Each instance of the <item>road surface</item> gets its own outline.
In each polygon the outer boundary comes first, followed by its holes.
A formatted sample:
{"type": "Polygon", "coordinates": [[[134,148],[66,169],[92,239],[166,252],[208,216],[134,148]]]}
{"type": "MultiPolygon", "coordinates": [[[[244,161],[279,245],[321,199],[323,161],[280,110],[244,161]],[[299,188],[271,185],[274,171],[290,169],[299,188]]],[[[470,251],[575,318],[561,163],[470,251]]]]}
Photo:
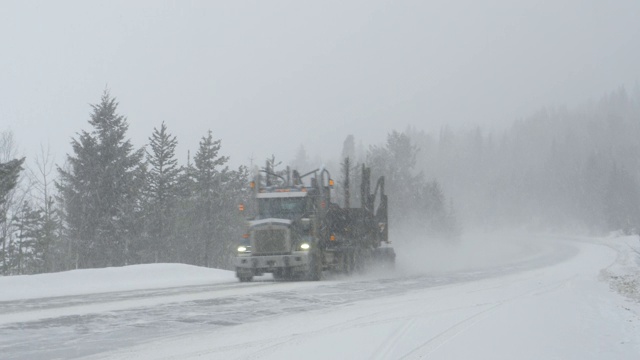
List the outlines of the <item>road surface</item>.
{"type": "Polygon", "coordinates": [[[640,359],[639,303],[628,300],[611,290],[601,273],[617,261],[619,253],[599,240],[551,237],[531,237],[526,239],[504,239],[491,245],[471,247],[459,252],[455,246],[435,249],[446,253],[445,265],[434,268],[428,265],[443,260],[436,250],[431,256],[416,256],[416,251],[398,252],[398,269],[395,273],[375,272],[349,277],[328,274],[322,282],[276,282],[267,277],[251,283],[239,283],[232,279],[208,284],[25,299],[0,302],[0,359],[69,359],[78,358],[113,359],[218,359],[278,359],[304,356],[308,359],[343,358],[381,359],[420,358],[503,358],[640,359]]]}

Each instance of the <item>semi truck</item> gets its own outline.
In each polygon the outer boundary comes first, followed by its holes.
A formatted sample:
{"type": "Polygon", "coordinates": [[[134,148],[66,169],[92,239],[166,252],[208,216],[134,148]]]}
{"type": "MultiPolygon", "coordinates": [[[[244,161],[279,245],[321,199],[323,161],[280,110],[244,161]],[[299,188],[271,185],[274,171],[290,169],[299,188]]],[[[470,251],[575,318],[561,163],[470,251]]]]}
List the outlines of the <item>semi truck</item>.
{"type": "Polygon", "coordinates": [[[395,252],[389,240],[387,197],[384,190],[384,177],[380,177],[371,192],[371,169],[363,165],[360,188],[360,207],[349,208],[349,173],[346,171],[344,207],[339,206],[332,198],[334,182],[327,169],[316,169],[303,174],[287,169],[286,176],[274,174],[268,167],[256,175],[251,183],[252,194],[249,203],[240,207],[246,215],[246,228],[238,244],[234,263],[237,277],[241,282],[247,282],[265,273],[272,273],[274,279],[311,280],[320,280],[325,272],[350,273],[362,270],[369,265],[377,265],[391,269],[395,263],[395,252]]]}

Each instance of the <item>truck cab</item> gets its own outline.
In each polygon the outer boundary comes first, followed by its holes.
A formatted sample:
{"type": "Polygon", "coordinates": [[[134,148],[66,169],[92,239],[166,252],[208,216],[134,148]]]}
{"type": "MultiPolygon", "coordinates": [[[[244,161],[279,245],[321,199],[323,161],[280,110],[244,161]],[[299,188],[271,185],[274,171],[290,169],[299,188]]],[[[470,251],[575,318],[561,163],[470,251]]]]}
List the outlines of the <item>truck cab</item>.
{"type": "Polygon", "coordinates": [[[316,215],[317,190],[301,185],[281,187],[266,187],[258,190],[254,198],[254,215],[247,223],[246,231],[238,248],[238,253],[235,261],[236,273],[240,281],[250,281],[253,276],[258,276],[264,273],[273,273],[275,279],[286,278],[301,278],[309,274],[312,258],[317,242],[314,226],[316,215]]]}

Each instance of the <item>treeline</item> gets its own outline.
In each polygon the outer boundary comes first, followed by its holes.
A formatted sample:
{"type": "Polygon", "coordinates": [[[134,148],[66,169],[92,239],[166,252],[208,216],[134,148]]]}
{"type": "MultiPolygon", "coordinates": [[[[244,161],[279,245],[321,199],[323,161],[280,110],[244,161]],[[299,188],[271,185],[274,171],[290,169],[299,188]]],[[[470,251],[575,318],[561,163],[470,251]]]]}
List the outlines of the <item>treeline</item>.
{"type": "Polygon", "coordinates": [[[376,185],[375,181],[381,176],[385,176],[385,190],[389,200],[389,220],[391,233],[397,237],[404,237],[406,233],[422,235],[426,241],[435,239],[448,241],[456,238],[461,233],[461,226],[456,214],[453,202],[447,198],[436,176],[427,177],[426,172],[418,168],[418,154],[424,150],[417,146],[407,133],[392,131],[384,144],[370,145],[367,150],[362,146],[357,150],[354,136],[350,135],[344,140],[340,165],[333,167],[338,167],[341,178],[337,185],[337,196],[340,202],[345,203],[344,189],[348,186],[350,197],[349,202],[352,207],[360,206],[361,165],[365,164],[372,168],[372,190],[376,185]],[[350,184],[345,184],[345,173],[349,172],[351,179],[350,184]]]}
{"type": "Polygon", "coordinates": [[[8,161],[4,159],[12,156],[8,142],[3,141],[3,158],[0,162],[0,191],[2,228],[1,271],[3,275],[39,273],[79,268],[90,268],[154,262],[176,262],[229,269],[233,244],[244,225],[236,207],[247,195],[248,171],[244,165],[235,170],[228,167],[228,157],[221,155],[221,141],[214,139],[211,130],[202,138],[195,154],[185,165],[179,165],[174,152],[178,142],[163,122],[152,134],[147,147],[136,149],[127,138],[128,123],[125,117],[117,113],[117,102],[106,91],[98,104],[92,106],[89,123],[92,131],[82,131],[72,141],[72,150],[63,166],[59,166],[53,171],[45,156],[38,159],[38,170],[22,181],[28,190],[17,188],[24,158],[8,161]]]}
{"type": "MultiPolygon", "coordinates": [[[[72,152],[62,166],[53,165],[45,151],[36,160],[37,169],[23,172],[24,158],[16,158],[12,139],[8,137],[0,143],[1,238],[0,269],[3,275],[28,274],[76,269],[158,262],[177,262],[217,268],[230,268],[234,252],[234,243],[243,231],[244,221],[236,206],[246,201],[249,194],[249,170],[245,165],[232,170],[228,166],[229,157],[221,155],[221,141],[214,139],[211,130],[202,138],[194,155],[183,165],[179,164],[175,152],[177,141],[164,122],[152,132],[147,147],[136,149],[127,137],[128,119],[117,113],[117,101],[106,91],[98,104],[92,106],[89,122],[91,130],[78,133],[72,140],[72,152]]],[[[344,186],[350,186],[351,206],[359,206],[361,167],[364,162],[373,169],[374,180],[383,174],[386,178],[386,189],[390,199],[390,220],[395,229],[408,225],[423,230],[424,234],[450,237],[457,235],[458,229],[452,207],[448,205],[441,187],[435,180],[427,181],[423,173],[415,169],[417,149],[408,136],[394,131],[390,133],[385,144],[370,147],[368,151],[355,151],[354,136],[347,136],[341,156],[342,165],[332,171],[338,182],[336,194],[339,202],[345,205],[344,186]],[[345,184],[347,168],[351,173],[351,184],[345,184]]],[[[291,166],[302,171],[312,170],[302,146],[291,166]]],[[[272,155],[262,168],[277,173],[285,166],[272,155]]]]}
{"type": "MultiPolygon", "coordinates": [[[[437,135],[412,128],[389,133],[386,142],[366,148],[350,135],[346,138],[339,160],[326,164],[336,180],[336,198],[342,205],[359,206],[360,167],[363,163],[372,167],[374,180],[384,174],[389,197],[390,229],[418,230],[427,239],[456,238],[464,222],[465,228],[519,226],[560,230],[588,229],[597,233],[621,230],[627,233],[639,233],[640,224],[640,90],[635,90],[631,95],[622,88],[597,101],[572,110],[562,108],[546,109],[519,121],[501,134],[486,132],[480,128],[458,131],[445,127],[437,135]],[[350,174],[350,184],[345,183],[347,170],[350,174]],[[349,200],[344,197],[348,185],[349,200]]],[[[221,155],[221,140],[215,140],[211,131],[203,136],[193,157],[180,165],[175,154],[177,140],[163,123],[153,131],[145,148],[135,148],[127,138],[127,119],[118,113],[116,100],[106,92],[92,109],[89,121],[92,130],[80,132],[72,141],[73,149],[62,166],[53,165],[45,152],[35,159],[36,169],[25,169],[25,159],[17,155],[11,133],[2,133],[0,139],[0,272],[5,275],[34,273],[155,262],[176,262],[221,268],[230,268],[235,239],[242,233],[243,220],[237,209],[238,204],[247,201],[249,174],[247,167],[228,168],[229,157],[221,155]]],[[[303,171],[312,169],[319,160],[310,161],[302,145],[290,165],[303,171]]],[[[272,155],[264,166],[275,172],[280,164],[272,155]]]]}
{"type": "Polygon", "coordinates": [[[599,234],[619,230],[629,233],[638,233],[640,228],[640,126],[640,91],[637,87],[631,94],[622,87],[600,99],[571,110],[564,108],[544,109],[529,117],[515,122],[509,129],[500,134],[487,132],[478,127],[470,130],[455,131],[446,126],[436,135],[410,128],[404,132],[420,150],[417,154],[417,168],[440,180],[456,205],[457,214],[465,220],[465,227],[485,227],[524,226],[537,229],[566,230],[587,230],[599,234]]]}

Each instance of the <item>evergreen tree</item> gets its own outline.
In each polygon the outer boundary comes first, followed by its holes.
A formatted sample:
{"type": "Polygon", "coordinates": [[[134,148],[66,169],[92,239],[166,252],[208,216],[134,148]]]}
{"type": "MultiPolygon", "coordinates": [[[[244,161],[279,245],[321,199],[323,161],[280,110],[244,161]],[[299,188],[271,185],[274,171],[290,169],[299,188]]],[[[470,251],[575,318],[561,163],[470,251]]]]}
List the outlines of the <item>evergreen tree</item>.
{"type": "MultiPolygon", "coordinates": [[[[24,162],[25,158],[15,159],[5,163],[0,163],[0,205],[3,205],[6,201],[6,196],[16,187],[20,171],[22,170],[22,166],[24,162]]],[[[7,215],[5,214],[0,214],[1,215],[7,215]]]]}
{"type": "Polygon", "coordinates": [[[460,234],[452,201],[450,201],[447,207],[445,195],[439,183],[435,180],[426,183],[423,187],[423,190],[417,194],[416,199],[419,207],[418,215],[419,213],[418,223],[427,224],[427,231],[437,235],[448,237],[454,237],[460,234]]]}
{"type": "Polygon", "coordinates": [[[94,129],[90,132],[82,131],[77,139],[72,139],[73,155],[68,155],[67,160],[70,166],[68,170],[58,169],[61,178],[57,184],[65,205],[65,219],[68,231],[67,235],[73,239],[78,251],[78,265],[83,268],[123,265],[133,261],[132,255],[129,250],[131,243],[140,233],[140,192],[144,183],[145,169],[142,161],[144,149],[135,150],[129,140],[125,138],[128,125],[126,118],[116,112],[118,104],[105,89],[100,103],[92,106],[89,123],[94,129]]]}
{"type": "Polygon", "coordinates": [[[147,226],[148,250],[152,255],[151,261],[169,261],[173,251],[172,246],[175,242],[174,237],[176,204],[178,193],[178,180],[180,172],[175,155],[175,149],[177,145],[177,138],[168,134],[166,125],[163,121],[159,130],[155,128],[150,140],[150,151],[147,151],[147,161],[149,165],[147,184],[145,194],[146,199],[145,206],[146,222],[147,226]]]}
{"type": "Polygon", "coordinates": [[[353,135],[348,135],[345,139],[342,146],[340,168],[341,180],[336,187],[336,197],[338,201],[343,203],[345,207],[350,207],[355,206],[354,200],[359,200],[359,191],[354,191],[360,183],[361,179],[361,175],[359,171],[360,167],[355,160],[355,140],[353,135]]]}
{"type": "Polygon", "coordinates": [[[287,176],[287,170],[276,170],[281,164],[282,166],[282,161],[278,161],[273,153],[272,156],[266,159],[265,166],[260,169],[264,176],[260,177],[265,180],[263,185],[268,186],[281,186],[285,184],[285,180],[287,176]]]}
{"type": "Polygon", "coordinates": [[[37,242],[37,253],[41,255],[42,265],[38,272],[50,272],[55,271],[56,266],[61,266],[62,258],[60,253],[64,250],[59,247],[58,241],[60,240],[61,225],[57,209],[55,207],[55,203],[54,199],[51,195],[46,201],[43,207],[38,208],[42,215],[40,226],[40,237],[37,242]]]}
{"type": "Polygon", "coordinates": [[[207,136],[200,141],[199,148],[194,158],[195,165],[193,175],[195,182],[195,191],[194,196],[196,213],[194,217],[196,222],[197,234],[197,238],[202,247],[201,248],[202,259],[200,264],[208,267],[214,266],[212,254],[219,251],[213,247],[221,247],[220,238],[216,233],[216,218],[220,215],[222,199],[222,189],[223,177],[228,169],[225,165],[228,161],[228,157],[220,156],[221,140],[213,140],[212,132],[210,130],[207,136]]]}
{"type": "Polygon", "coordinates": [[[394,131],[388,135],[386,145],[371,146],[367,158],[374,174],[372,181],[380,176],[385,176],[385,184],[389,199],[390,222],[402,226],[408,226],[422,230],[428,233],[448,237],[456,234],[457,225],[454,210],[446,207],[447,202],[440,185],[437,181],[426,182],[422,173],[416,173],[415,168],[418,149],[406,134],[394,131]]]}
{"type": "Polygon", "coordinates": [[[584,220],[589,229],[593,231],[599,231],[608,228],[608,220],[605,214],[605,200],[607,193],[607,188],[610,182],[609,175],[609,169],[607,169],[608,161],[592,151],[584,166],[579,180],[578,195],[580,207],[580,211],[576,214],[570,214],[584,220]]]}
{"type": "Polygon", "coordinates": [[[311,170],[310,168],[308,156],[306,151],[302,143],[298,148],[295,156],[291,164],[293,169],[297,170],[302,173],[311,170]]]}
{"type": "Polygon", "coordinates": [[[609,182],[605,197],[605,212],[608,225],[610,230],[621,230],[627,234],[637,233],[640,228],[640,193],[638,185],[632,177],[624,168],[619,168],[614,162],[609,178],[609,182]]]}
{"type": "Polygon", "coordinates": [[[2,241],[1,255],[2,265],[2,274],[7,274],[9,270],[10,235],[9,226],[10,224],[7,218],[8,203],[7,199],[10,193],[14,190],[18,183],[18,179],[24,162],[24,158],[19,159],[15,159],[4,163],[0,162],[0,222],[2,225],[2,231],[0,234],[0,241],[2,241]]]}
{"type": "Polygon", "coordinates": [[[240,166],[237,170],[230,170],[221,172],[221,195],[218,212],[215,220],[216,236],[217,245],[213,247],[213,263],[218,268],[232,269],[232,262],[237,244],[236,240],[243,231],[244,227],[244,218],[238,209],[239,204],[244,204],[248,202],[250,193],[248,186],[249,180],[249,173],[248,168],[244,166],[240,166]]]}
{"type": "Polygon", "coordinates": [[[356,154],[355,144],[355,140],[354,136],[351,134],[344,139],[341,155],[341,159],[349,158],[352,162],[355,160],[356,154]]]}
{"type": "Polygon", "coordinates": [[[20,275],[23,274],[30,274],[42,272],[44,266],[45,248],[45,236],[43,235],[44,225],[44,219],[42,210],[38,209],[34,209],[26,202],[24,202],[19,213],[14,216],[15,238],[13,249],[13,258],[10,263],[11,273],[20,275]]]}
{"type": "Polygon", "coordinates": [[[197,195],[196,180],[196,169],[191,158],[190,152],[188,152],[187,164],[178,175],[177,191],[175,215],[175,238],[172,244],[172,261],[197,265],[202,263],[201,255],[202,255],[201,245],[202,243],[199,238],[200,231],[197,227],[198,223],[197,195]]]}
{"type": "Polygon", "coordinates": [[[380,176],[385,176],[387,191],[393,196],[389,196],[391,216],[396,219],[400,219],[408,216],[411,209],[412,208],[406,205],[412,203],[416,191],[424,181],[421,173],[414,174],[415,161],[418,150],[411,142],[408,136],[393,130],[393,132],[388,135],[386,144],[382,146],[378,145],[370,148],[367,158],[367,163],[371,166],[373,173],[372,180],[376,179],[380,176]]]}
{"type": "Polygon", "coordinates": [[[50,152],[41,147],[40,155],[35,157],[36,170],[30,169],[32,183],[36,194],[32,198],[34,207],[42,212],[42,239],[37,243],[42,244],[42,268],[38,271],[45,272],[49,272],[57,270],[67,269],[63,255],[64,249],[57,243],[60,239],[60,227],[59,210],[54,200],[54,196],[53,192],[54,182],[52,178],[52,174],[55,170],[55,165],[52,161],[52,157],[50,152]]]}

